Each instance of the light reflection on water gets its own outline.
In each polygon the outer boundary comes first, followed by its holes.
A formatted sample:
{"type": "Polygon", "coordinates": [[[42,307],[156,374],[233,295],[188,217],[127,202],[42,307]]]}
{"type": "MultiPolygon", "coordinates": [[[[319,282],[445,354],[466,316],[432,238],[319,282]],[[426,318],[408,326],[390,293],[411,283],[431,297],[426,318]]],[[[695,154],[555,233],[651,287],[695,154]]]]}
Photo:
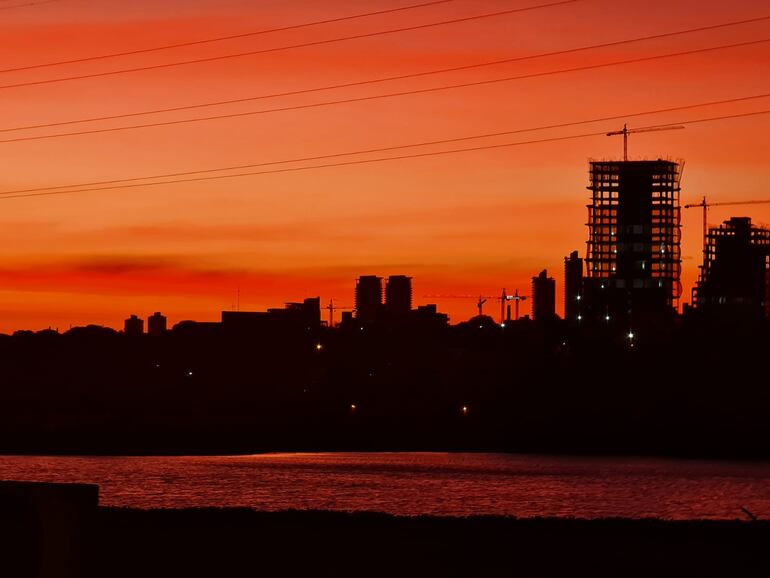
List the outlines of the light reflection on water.
{"type": "Polygon", "coordinates": [[[0,479],[60,482],[82,482],[99,484],[102,505],[142,508],[221,507],[248,507],[264,510],[303,509],[366,510],[406,515],[429,514],[458,516],[488,514],[520,516],[629,517],[660,517],[674,519],[741,518],[740,505],[763,517],[770,517],[770,463],[741,463],[635,458],[595,458],[490,454],[404,453],[318,453],[314,454],[270,454],[245,456],[163,457],[66,457],[0,456],[0,479]]]}

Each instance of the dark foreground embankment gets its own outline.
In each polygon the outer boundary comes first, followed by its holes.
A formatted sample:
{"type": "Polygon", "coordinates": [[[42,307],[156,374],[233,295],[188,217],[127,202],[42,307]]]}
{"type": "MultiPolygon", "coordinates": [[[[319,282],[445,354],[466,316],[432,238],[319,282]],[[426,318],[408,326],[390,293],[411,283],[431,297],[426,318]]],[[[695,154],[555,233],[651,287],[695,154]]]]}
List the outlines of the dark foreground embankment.
{"type": "Polygon", "coordinates": [[[244,509],[147,511],[101,508],[98,512],[89,552],[89,577],[161,577],[327,576],[331,577],[408,576],[597,576],[770,576],[770,522],[718,521],[669,522],[656,520],[596,520],[544,519],[396,517],[382,514],[318,512],[258,512],[244,509]]]}

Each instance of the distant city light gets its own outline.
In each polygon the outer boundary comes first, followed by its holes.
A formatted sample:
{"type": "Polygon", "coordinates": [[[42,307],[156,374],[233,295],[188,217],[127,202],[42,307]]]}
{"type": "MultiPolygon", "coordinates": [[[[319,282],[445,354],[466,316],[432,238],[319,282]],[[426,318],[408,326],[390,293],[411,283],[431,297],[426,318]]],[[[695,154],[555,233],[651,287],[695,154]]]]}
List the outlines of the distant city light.
{"type": "Polygon", "coordinates": [[[628,334],[628,338],[632,340],[633,338],[634,340],[635,335],[631,330],[628,334]]]}
{"type": "Polygon", "coordinates": [[[350,410],[352,411],[356,411],[357,409],[357,408],[356,404],[351,404],[350,406],[350,410]]]}
{"type": "Polygon", "coordinates": [[[190,377],[194,376],[193,375],[193,370],[192,372],[191,370],[187,372],[187,376],[190,377]]]}
{"type": "Polygon", "coordinates": [[[316,344],[316,346],[315,346],[317,351],[323,350],[322,349],[322,344],[318,343],[320,344],[316,344]]]}
{"type": "Polygon", "coordinates": [[[505,323],[501,323],[501,328],[505,328],[506,326],[506,324],[505,323]]]}
{"type": "Polygon", "coordinates": [[[610,320],[610,316],[608,315],[606,315],[605,318],[606,321],[609,321],[610,320]]]}
{"type": "Polygon", "coordinates": [[[578,321],[582,320],[582,315],[578,315],[577,318],[578,321]]]}
{"type": "Polygon", "coordinates": [[[467,415],[469,411],[469,409],[466,405],[462,406],[462,413],[465,415],[467,415]]]}

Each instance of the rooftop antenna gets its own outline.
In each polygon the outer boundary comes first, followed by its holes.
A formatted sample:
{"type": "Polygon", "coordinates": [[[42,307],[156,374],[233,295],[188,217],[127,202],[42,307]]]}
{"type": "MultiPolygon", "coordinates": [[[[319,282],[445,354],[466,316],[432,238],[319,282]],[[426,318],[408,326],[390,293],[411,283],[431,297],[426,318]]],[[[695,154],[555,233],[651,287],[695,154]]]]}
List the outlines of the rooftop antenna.
{"type": "Polygon", "coordinates": [[[686,127],[682,125],[669,125],[645,127],[632,129],[627,128],[629,127],[625,123],[622,130],[608,132],[605,136],[612,136],[623,135],[623,160],[628,162],[628,135],[637,133],[684,129],[686,127]]]}

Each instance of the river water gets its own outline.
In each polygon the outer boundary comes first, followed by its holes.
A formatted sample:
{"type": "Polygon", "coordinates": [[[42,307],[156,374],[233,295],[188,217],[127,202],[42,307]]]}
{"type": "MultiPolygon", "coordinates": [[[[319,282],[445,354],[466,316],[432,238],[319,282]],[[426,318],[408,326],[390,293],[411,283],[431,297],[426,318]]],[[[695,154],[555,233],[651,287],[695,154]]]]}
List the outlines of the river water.
{"type": "Polygon", "coordinates": [[[425,514],[459,516],[489,514],[525,517],[550,516],[590,518],[609,517],[658,517],[670,519],[745,519],[741,506],[764,518],[770,517],[770,462],[751,463],[639,458],[598,458],[468,453],[315,453],[311,454],[271,454],[244,456],[168,457],[68,457],[0,456],[0,480],[98,483],[101,505],[139,508],[246,507],[263,510],[324,509],[347,511],[377,511],[403,515],[425,514]]]}

